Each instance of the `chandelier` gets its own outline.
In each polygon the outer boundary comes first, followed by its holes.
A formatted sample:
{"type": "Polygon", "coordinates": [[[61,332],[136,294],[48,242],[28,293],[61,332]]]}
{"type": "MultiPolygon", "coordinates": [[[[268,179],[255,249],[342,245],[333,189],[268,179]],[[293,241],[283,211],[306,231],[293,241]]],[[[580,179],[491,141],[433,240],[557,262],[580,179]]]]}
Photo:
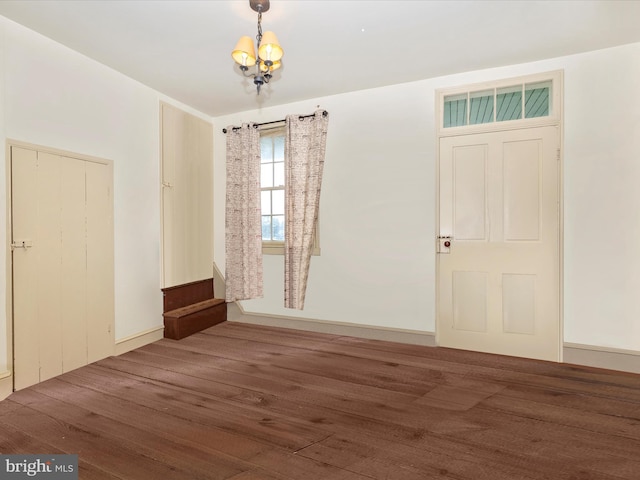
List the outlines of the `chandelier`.
{"type": "Polygon", "coordinates": [[[284,53],[274,33],[269,30],[263,34],[261,25],[262,17],[262,13],[268,11],[270,6],[269,0],[250,0],[250,7],[258,13],[258,17],[256,41],[258,54],[256,57],[253,41],[249,36],[242,36],[232,52],[232,57],[239,67],[245,77],[253,78],[253,82],[256,86],[258,96],[262,86],[270,81],[272,77],[272,72],[281,67],[281,59],[284,53]],[[255,67],[255,72],[250,72],[250,67],[255,67]]]}

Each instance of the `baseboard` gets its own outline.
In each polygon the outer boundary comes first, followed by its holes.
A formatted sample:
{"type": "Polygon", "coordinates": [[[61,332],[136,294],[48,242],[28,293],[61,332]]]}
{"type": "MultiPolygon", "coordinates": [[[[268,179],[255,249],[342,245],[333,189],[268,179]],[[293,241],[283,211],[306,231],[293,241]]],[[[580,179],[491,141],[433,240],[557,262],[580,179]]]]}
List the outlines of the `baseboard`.
{"type": "MultiPolygon", "coordinates": [[[[334,322],[296,317],[259,314],[244,311],[237,301],[227,304],[228,309],[227,318],[228,322],[235,322],[278,327],[372,339],[427,346],[437,346],[434,333],[405,330],[341,322],[334,322]]],[[[640,351],[619,349],[569,343],[564,343],[563,354],[563,363],[588,366],[592,367],[640,374],[640,351]]]]}
{"type": "Polygon", "coordinates": [[[563,351],[563,362],[566,363],[627,372],[640,374],[640,351],[611,348],[569,343],[565,343],[563,351]]]}
{"type": "Polygon", "coordinates": [[[9,370],[4,372],[0,372],[0,401],[8,397],[13,391],[13,379],[12,374],[9,370]]]}
{"type": "Polygon", "coordinates": [[[227,321],[285,328],[347,336],[426,346],[435,346],[435,334],[430,332],[424,332],[349,323],[318,320],[308,318],[258,314],[244,311],[237,302],[227,303],[227,321]]]}
{"type": "Polygon", "coordinates": [[[119,355],[162,339],[164,331],[164,326],[160,326],[122,339],[116,341],[115,350],[115,355],[119,355]]]}

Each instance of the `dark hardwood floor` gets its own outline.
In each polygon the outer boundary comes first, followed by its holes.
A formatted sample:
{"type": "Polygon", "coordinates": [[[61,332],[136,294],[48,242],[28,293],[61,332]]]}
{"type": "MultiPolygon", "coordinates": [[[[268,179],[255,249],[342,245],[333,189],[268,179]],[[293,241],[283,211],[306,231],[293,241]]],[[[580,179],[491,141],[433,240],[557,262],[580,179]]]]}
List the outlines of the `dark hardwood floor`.
{"type": "Polygon", "coordinates": [[[378,480],[458,479],[473,480],[587,480],[640,479],[640,375],[437,348],[422,347],[226,322],[180,341],[166,340],[84,367],[16,393],[0,403],[0,453],[78,453],[81,479],[86,479],[378,480]]]}

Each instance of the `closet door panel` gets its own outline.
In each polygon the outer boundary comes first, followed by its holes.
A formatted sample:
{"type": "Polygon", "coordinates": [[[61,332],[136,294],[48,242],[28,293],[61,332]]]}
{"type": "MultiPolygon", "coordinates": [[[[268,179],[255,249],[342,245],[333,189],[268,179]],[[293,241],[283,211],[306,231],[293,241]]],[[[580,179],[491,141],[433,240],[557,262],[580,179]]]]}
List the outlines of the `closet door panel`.
{"type": "Polygon", "coordinates": [[[35,289],[37,293],[37,314],[38,318],[37,333],[39,339],[40,361],[39,381],[43,381],[63,373],[63,356],[62,352],[63,340],[62,320],[63,316],[63,289],[65,280],[62,275],[62,249],[61,226],[62,219],[61,168],[60,156],[38,152],[38,162],[36,184],[37,219],[36,234],[34,241],[34,252],[37,256],[37,276],[35,280],[35,289]]]}
{"type": "Polygon", "coordinates": [[[61,303],[63,310],[60,317],[62,326],[62,364],[64,373],[87,364],[87,303],[86,292],[87,288],[86,265],[86,215],[85,200],[86,196],[85,177],[85,162],[62,156],[59,160],[61,174],[60,217],[61,253],[60,273],[61,285],[61,303]]]}
{"type": "Polygon", "coordinates": [[[87,303],[90,307],[88,338],[88,363],[113,355],[115,339],[114,334],[114,251],[113,206],[112,186],[113,182],[113,169],[111,164],[108,165],[86,162],[86,181],[87,195],[86,206],[87,216],[86,235],[87,257],[86,265],[87,287],[87,303]]]}

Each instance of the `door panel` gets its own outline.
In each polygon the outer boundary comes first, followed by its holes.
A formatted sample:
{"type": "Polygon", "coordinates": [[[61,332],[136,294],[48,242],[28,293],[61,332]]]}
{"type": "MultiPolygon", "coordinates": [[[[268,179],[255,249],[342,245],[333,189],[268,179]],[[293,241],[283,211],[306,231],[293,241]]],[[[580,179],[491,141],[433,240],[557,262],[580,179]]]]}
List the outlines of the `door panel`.
{"type": "Polygon", "coordinates": [[[114,299],[115,295],[114,274],[114,239],[112,186],[113,182],[113,171],[110,166],[86,161],[86,295],[89,314],[87,336],[87,362],[93,362],[113,354],[115,342],[114,321],[115,313],[114,299]]]}
{"type": "MultiPolygon", "coordinates": [[[[33,253],[33,247],[12,248],[13,291],[14,295],[13,308],[14,320],[19,317],[20,321],[13,324],[14,372],[15,389],[19,389],[39,382],[40,348],[40,337],[38,333],[38,302],[33,299],[37,296],[37,255],[33,253]]],[[[37,152],[20,148],[12,147],[12,243],[19,246],[23,242],[36,243],[35,233],[37,229],[37,205],[36,199],[37,184],[33,182],[22,182],[18,188],[15,187],[16,179],[28,178],[37,179],[37,152]]]]}
{"type": "Polygon", "coordinates": [[[503,293],[502,291],[504,332],[509,333],[535,335],[535,284],[536,276],[531,274],[503,274],[502,277],[503,293]]]}
{"type": "Polygon", "coordinates": [[[462,240],[482,240],[486,238],[486,185],[487,151],[484,145],[463,146],[456,150],[453,165],[454,217],[454,226],[456,237],[462,240]]]}
{"type": "MultiPolygon", "coordinates": [[[[59,265],[60,284],[64,283],[64,288],[60,288],[60,311],[57,316],[61,323],[61,333],[62,371],[68,371],[87,364],[87,321],[86,279],[85,186],[85,162],[58,156],[55,160],[59,164],[60,194],[60,215],[61,259],[59,265]]],[[[54,163],[52,157],[43,161],[47,163],[54,163]]]]}
{"type": "Polygon", "coordinates": [[[460,331],[465,331],[486,332],[487,326],[487,297],[488,277],[487,272],[452,271],[452,277],[453,283],[452,287],[453,313],[453,328],[460,331]]]}
{"type": "Polygon", "coordinates": [[[438,305],[437,338],[440,345],[449,347],[558,361],[560,356],[559,293],[559,201],[557,149],[558,145],[558,127],[541,127],[528,129],[442,138],[440,142],[439,235],[450,237],[451,247],[438,255],[438,305]]]}
{"type": "Polygon", "coordinates": [[[540,209],[540,187],[541,161],[540,142],[536,141],[508,142],[503,146],[504,220],[504,237],[505,241],[520,240],[528,240],[537,241],[539,237],[540,209]]]}
{"type": "Polygon", "coordinates": [[[37,226],[33,246],[28,253],[37,255],[37,274],[33,281],[37,298],[38,313],[37,334],[39,338],[40,370],[40,381],[46,380],[62,373],[62,280],[61,263],[62,253],[61,230],[61,176],[59,157],[39,152],[38,157],[35,199],[43,199],[37,202],[37,226]]]}

